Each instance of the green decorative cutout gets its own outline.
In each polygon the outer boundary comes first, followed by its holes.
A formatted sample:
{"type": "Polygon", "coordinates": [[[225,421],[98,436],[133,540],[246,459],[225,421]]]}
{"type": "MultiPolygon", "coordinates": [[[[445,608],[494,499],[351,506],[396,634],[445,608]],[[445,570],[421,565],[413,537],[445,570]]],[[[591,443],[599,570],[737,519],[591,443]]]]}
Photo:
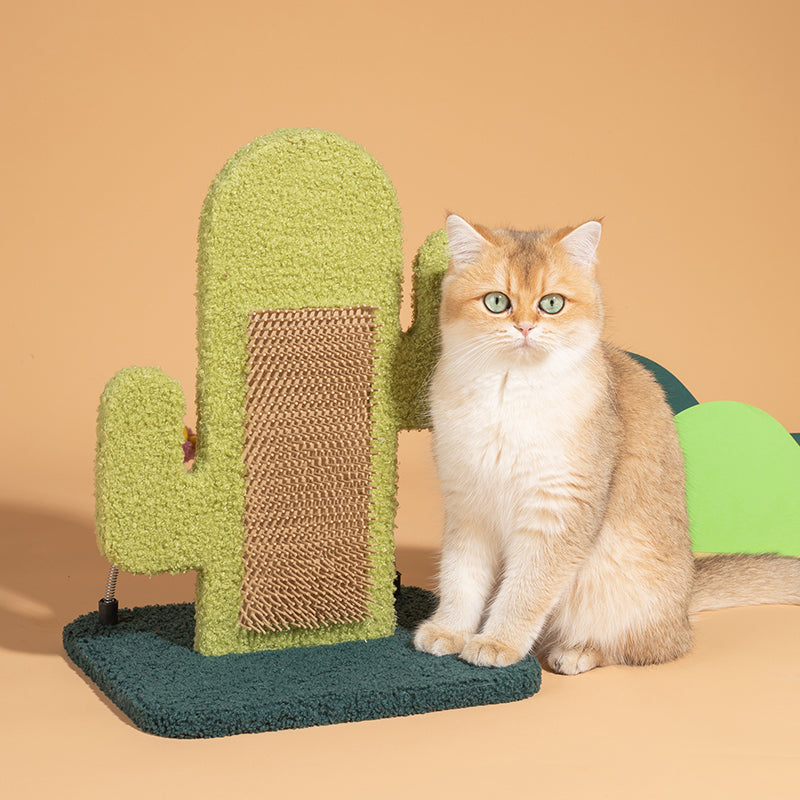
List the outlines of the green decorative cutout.
{"type": "Polygon", "coordinates": [[[676,424],[686,460],[687,497],[693,548],[697,552],[773,553],[800,556],[800,448],[792,436],[770,415],[752,406],[735,402],[721,401],[696,405],[676,415],[676,424]]]}

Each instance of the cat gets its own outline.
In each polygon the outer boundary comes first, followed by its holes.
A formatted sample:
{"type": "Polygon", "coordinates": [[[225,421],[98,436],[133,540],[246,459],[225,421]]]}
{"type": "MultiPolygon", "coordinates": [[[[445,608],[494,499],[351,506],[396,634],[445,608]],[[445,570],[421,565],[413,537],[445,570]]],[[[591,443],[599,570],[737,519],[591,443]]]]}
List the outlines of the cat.
{"type": "Polygon", "coordinates": [[[458,654],[470,664],[500,667],[516,663],[532,650],[557,673],[574,674],[611,664],[645,665],[670,661],[689,651],[693,640],[690,612],[755,603],[800,603],[800,559],[777,556],[692,556],[686,505],[683,457],[671,411],[655,377],[625,352],[605,342],[603,304],[594,269],[602,225],[597,221],[555,231],[523,232],[472,225],[454,214],[445,221],[451,261],[442,283],[440,314],[441,352],[430,387],[433,452],[445,505],[437,611],[415,631],[415,648],[436,655],[458,654]]]}

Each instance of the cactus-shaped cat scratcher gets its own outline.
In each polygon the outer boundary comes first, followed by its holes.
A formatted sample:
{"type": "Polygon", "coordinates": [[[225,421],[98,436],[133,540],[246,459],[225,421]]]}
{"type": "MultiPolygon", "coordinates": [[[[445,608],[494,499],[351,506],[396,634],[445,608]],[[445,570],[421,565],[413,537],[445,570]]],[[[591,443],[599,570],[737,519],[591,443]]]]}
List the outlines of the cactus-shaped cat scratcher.
{"type": "Polygon", "coordinates": [[[70,657],[144,730],[173,737],[204,737],[389,716],[518,699],[532,695],[539,688],[540,667],[532,657],[508,670],[481,670],[453,658],[433,659],[412,649],[409,629],[432,610],[435,597],[414,587],[400,588],[395,602],[394,530],[397,431],[424,426],[424,387],[435,357],[438,286],[447,262],[445,234],[434,233],[417,254],[414,277],[414,324],[404,333],[399,324],[402,267],[401,224],[394,188],[378,164],[363,149],[331,133],[290,129],[260,138],[231,157],[212,185],[201,215],[198,266],[198,447],[192,470],[185,470],[182,449],[185,402],[179,385],[156,368],[124,368],[106,386],[99,409],[96,469],[96,521],[100,549],[120,570],[145,574],[197,571],[196,603],[121,611],[119,625],[102,626],[95,612],[66,627],[63,640],[70,657]]]}

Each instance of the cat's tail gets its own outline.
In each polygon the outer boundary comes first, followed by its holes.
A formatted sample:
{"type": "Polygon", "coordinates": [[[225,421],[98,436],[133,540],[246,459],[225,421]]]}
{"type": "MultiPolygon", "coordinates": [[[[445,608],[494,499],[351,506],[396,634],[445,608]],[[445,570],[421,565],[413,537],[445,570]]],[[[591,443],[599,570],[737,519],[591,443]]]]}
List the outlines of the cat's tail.
{"type": "Polygon", "coordinates": [[[761,555],[717,555],[695,558],[695,581],[689,609],[690,613],[737,606],[767,604],[800,604],[800,558],[796,558],[769,554],[761,555]]]}

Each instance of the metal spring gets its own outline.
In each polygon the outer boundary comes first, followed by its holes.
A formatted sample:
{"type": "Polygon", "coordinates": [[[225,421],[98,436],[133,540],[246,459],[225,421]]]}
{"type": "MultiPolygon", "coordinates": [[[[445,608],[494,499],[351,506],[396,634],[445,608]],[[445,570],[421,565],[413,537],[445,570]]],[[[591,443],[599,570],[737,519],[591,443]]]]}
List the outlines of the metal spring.
{"type": "Polygon", "coordinates": [[[111,601],[115,599],[116,586],[119,570],[113,563],[110,567],[107,579],[106,590],[104,600],[111,601]]]}

